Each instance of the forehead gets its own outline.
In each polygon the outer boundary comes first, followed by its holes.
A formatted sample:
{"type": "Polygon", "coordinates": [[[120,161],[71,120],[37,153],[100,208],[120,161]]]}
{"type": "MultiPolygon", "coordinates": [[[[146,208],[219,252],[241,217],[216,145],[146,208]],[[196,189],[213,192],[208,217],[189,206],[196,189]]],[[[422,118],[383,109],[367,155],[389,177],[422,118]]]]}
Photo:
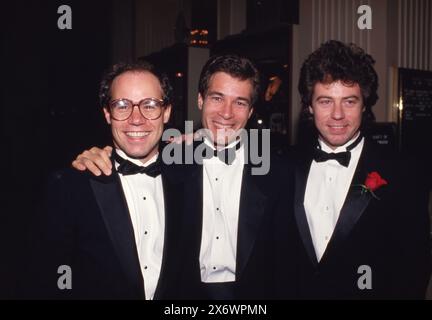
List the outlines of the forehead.
{"type": "Polygon", "coordinates": [[[208,88],[208,92],[216,92],[221,93],[228,96],[239,97],[250,99],[252,94],[253,88],[251,79],[243,80],[234,77],[227,73],[223,72],[217,72],[210,77],[208,88]]]}
{"type": "Polygon", "coordinates": [[[115,77],[112,83],[111,88],[111,94],[113,98],[121,98],[140,99],[144,98],[149,97],[161,98],[162,94],[162,90],[161,85],[157,77],[151,73],[146,71],[127,71],[115,77]]]}
{"type": "Polygon", "coordinates": [[[330,97],[339,97],[356,96],[361,98],[361,90],[359,84],[355,82],[351,83],[344,82],[340,81],[328,82],[330,83],[317,82],[314,86],[313,95],[316,97],[323,95],[330,97]]]}

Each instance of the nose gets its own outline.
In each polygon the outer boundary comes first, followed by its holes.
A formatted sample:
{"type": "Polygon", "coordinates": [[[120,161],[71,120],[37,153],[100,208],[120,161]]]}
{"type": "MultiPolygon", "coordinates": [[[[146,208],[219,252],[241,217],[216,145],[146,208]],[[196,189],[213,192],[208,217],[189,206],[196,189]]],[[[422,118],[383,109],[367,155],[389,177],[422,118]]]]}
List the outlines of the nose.
{"type": "Polygon", "coordinates": [[[230,101],[225,101],[222,106],[219,114],[225,119],[228,119],[232,117],[233,115],[233,109],[232,102],[230,101]]]}
{"type": "Polygon", "coordinates": [[[138,106],[136,104],[133,108],[132,114],[131,115],[129,119],[128,119],[130,124],[136,125],[140,125],[144,123],[147,120],[141,113],[138,106]]]}
{"type": "Polygon", "coordinates": [[[341,101],[336,101],[334,104],[331,115],[332,118],[336,120],[343,119],[344,117],[344,112],[343,107],[341,101]]]}

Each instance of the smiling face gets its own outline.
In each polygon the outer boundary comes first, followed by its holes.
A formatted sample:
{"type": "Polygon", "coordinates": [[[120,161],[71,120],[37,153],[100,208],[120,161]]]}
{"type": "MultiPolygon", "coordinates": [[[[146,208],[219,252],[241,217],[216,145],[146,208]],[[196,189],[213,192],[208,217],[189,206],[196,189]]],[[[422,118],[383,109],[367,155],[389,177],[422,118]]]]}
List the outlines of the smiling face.
{"type": "Polygon", "coordinates": [[[250,80],[242,80],[235,78],[224,72],[217,72],[211,76],[205,97],[198,95],[198,106],[202,113],[202,123],[203,127],[210,130],[212,134],[213,142],[219,146],[223,146],[229,143],[235,139],[237,131],[245,127],[253,111],[251,104],[251,99],[253,90],[253,86],[250,80]]]}
{"type": "Polygon", "coordinates": [[[320,137],[326,145],[333,149],[343,145],[353,138],[359,131],[362,119],[362,114],[364,109],[360,86],[356,83],[352,84],[346,84],[340,81],[336,81],[328,84],[319,82],[315,84],[312,97],[312,106],[309,107],[309,110],[313,116],[315,125],[319,133],[320,137]]]}
{"type": "MultiPolygon", "coordinates": [[[[109,111],[109,107],[104,107],[104,112],[106,120],[111,126],[112,135],[115,147],[119,148],[129,156],[140,160],[144,163],[152,157],[158,152],[158,147],[164,128],[164,124],[168,122],[171,109],[171,105],[163,108],[161,116],[157,119],[153,120],[149,120],[143,117],[140,112],[138,107],[135,107],[131,115],[127,120],[119,121],[112,118],[109,111]]],[[[159,81],[154,75],[149,72],[143,71],[129,71],[121,74],[114,79],[111,86],[111,100],[114,100],[123,98],[128,99],[136,103],[146,98],[152,98],[163,99],[162,90],[159,81]]]]}

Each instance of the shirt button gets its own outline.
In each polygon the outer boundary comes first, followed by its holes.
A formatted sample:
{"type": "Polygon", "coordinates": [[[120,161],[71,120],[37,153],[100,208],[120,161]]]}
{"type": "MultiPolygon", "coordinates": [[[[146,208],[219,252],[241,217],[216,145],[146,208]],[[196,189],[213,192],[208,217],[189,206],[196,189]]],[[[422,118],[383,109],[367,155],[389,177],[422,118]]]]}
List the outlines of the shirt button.
{"type": "Polygon", "coordinates": [[[329,211],[329,207],[327,205],[325,208],[325,211],[329,211]]]}
{"type": "Polygon", "coordinates": [[[219,238],[219,236],[216,236],[217,241],[219,238]]]}
{"type": "Polygon", "coordinates": [[[328,241],[329,237],[327,236],[325,236],[325,240],[328,241]]]}
{"type": "Polygon", "coordinates": [[[148,231],[145,231],[144,234],[147,235],[148,233],[148,231]]]}
{"type": "Polygon", "coordinates": [[[216,270],[216,267],[213,267],[213,270],[216,270]]]}
{"type": "Polygon", "coordinates": [[[146,266],[144,266],[145,271],[148,267],[146,266]]]}
{"type": "Polygon", "coordinates": [[[143,200],[146,200],[146,197],[143,197],[143,200]]]}
{"type": "Polygon", "coordinates": [[[218,178],[215,178],[216,181],[218,181],[218,178]]]}
{"type": "Polygon", "coordinates": [[[219,211],[219,208],[216,208],[216,211],[219,211]]]}

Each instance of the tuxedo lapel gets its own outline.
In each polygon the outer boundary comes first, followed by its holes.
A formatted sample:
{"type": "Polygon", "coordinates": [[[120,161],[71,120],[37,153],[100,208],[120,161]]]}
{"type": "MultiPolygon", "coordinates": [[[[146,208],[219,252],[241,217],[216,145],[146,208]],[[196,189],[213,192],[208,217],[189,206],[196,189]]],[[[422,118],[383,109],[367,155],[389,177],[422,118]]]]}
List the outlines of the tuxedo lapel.
{"type": "Polygon", "coordinates": [[[297,226],[300,235],[304,246],[310,259],[312,263],[316,266],[318,263],[310,232],[306,214],[304,206],[304,201],[306,186],[312,160],[311,158],[305,157],[298,165],[296,170],[295,181],[295,189],[294,208],[297,226]]]}
{"type": "Polygon", "coordinates": [[[131,287],[135,287],[139,296],[145,297],[143,277],[141,273],[139,260],[135,241],[133,228],[128,209],[126,200],[121,186],[120,179],[117,173],[113,173],[111,176],[91,179],[90,183],[107,229],[119,260],[130,283],[131,287]]]}
{"type": "Polygon", "coordinates": [[[184,191],[185,195],[184,197],[185,201],[184,208],[185,206],[185,216],[186,226],[184,226],[184,230],[188,230],[184,236],[188,238],[188,243],[193,247],[188,249],[193,251],[193,264],[197,267],[199,273],[199,259],[202,235],[203,213],[203,165],[194,164],[188,167],[188,179],[185,185],[184,191]]]}
{"type": "Polygon", "coordinates": [[[238,232],[237,248],[236,267],[236,278],[239,278],[246,265],[258,234],[265,209],[266,196],[258,188],[256,179],[259,177],[251,175],[251,165],[245,165],[243,171],[242,185],[241,190],[239,211],[238,232]]]}
{"type": "Polygon", "coordinates": [[[366,209],[373,196],[369,192],[363,193],[360,185],[364,184],[368,173],[368,169],[369,165],[365,156],[367,147],[366,142],[365,143],[360,158],[349,189],[343,205],[331,239],[321,261],[325,261],[327,256],[340,245],[343,244],[346,239],[366,209]]]}
{"type": "Polygon", "coordinates": [[[174,195],[180,191],[175,189],[175,185],[170,182],[165,173],[162,165],[162,178],[164,198],[164,212],[165,216],[164,237],[164,246],[163,250],[161,267],[159,279],[155,292],[154,297],[155,300],[158,300],[161,295],[162,297],[167,284],[166,282],[165,273],[167,260],[167,256],[172,254],[172,246],[176,240],[177,241],[179,240],[175,238],[174,228],[179,227],[175,225],[178,214],[175,209],[174,205],[176,204],[174,199],[174,195]]]}

